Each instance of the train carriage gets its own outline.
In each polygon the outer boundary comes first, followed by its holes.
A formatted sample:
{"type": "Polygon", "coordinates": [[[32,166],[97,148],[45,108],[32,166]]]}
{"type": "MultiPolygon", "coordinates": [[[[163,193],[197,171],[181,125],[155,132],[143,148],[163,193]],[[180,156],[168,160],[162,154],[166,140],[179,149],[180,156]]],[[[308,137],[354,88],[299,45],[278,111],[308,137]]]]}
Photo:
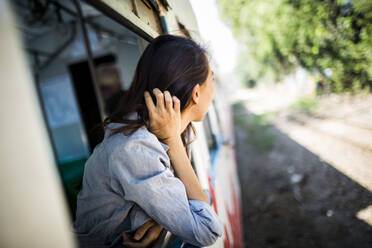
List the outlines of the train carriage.
{"type": "MultiPolygon", "coordinates": [[[[71,228],[76,206],[76,196],[79,190],[86,160],[100,140],[101,134],[93,128],[110,113],[120,97],[129,87],[139,58],[145,47],[154,38],[163,33],[181,35],[201,42],[195,17],[190,4],[187,0],[88,0],[84,1],[40,0],[17,0],[0,2],[1,22],[1,73],[3,80],[1,85],[2,141],[0,182],[2,195],[0,245],[4,247],[76,247],[76,242],[71,228]]],[[[209,191],[214,209],[224,223],[224,234],[212,247],[243,247],[240,212],[240,191],[235,162],[232,117],[222,84],[216,76],[216,91],[215,98],[203,122],[194,123],[198,137],[191,145],[192,164],[202,186],[209,191]]],[[[160,247],[182,247],[184,243],[168,233],[160,243],[160,247]]]]}

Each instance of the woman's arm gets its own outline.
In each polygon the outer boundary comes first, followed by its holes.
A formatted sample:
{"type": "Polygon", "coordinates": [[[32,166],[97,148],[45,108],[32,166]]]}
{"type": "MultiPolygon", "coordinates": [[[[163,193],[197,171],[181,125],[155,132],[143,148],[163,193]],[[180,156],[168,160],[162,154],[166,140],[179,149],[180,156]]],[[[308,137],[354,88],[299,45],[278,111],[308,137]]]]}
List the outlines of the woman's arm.
{"type": "Polygon", "coordinates": [[[172,161],[172,165],[178,177],[182,182],[185,186],[187,196],[189,200],[199,200],[209,204],[209,200],[205,194],[200,184],[189,160],[187,156],[186,151],[183,145],[181,138],[178,137],[174,139],[171,139],[166,143],[169,148],[167,152],[170,159],[172,161]]]}
{"type": "Polygon", "coordinates": [[[136,204],[140,207],[156,222],[172,233],[189,243],[198,246],[208,246],[214,243],[218,237],[222,235],[223,226],[221,222],[211,206],[203,201],[188,199],[185,187],[181,180],[175,176],[170,169],[170,159],[162,146],[154,135],[144,135],[141,131],[138,135],[134,134],[130,137],[129,142],[125,146],[118,143],[107,147],[110,179],[110,186],[118,195],[122,195],[125,200],[136,204]]]}
{"type": "Polygon", "coordinates": [[[168,145],[169,149],[167,152],[169,157],[172,162],[173,167],[178,177],[183,183],[185,186],[186,192],[189,200],[199,200],[209,204],[209,201],[200,184],[188,158],[182,142],[180,132],[181,126],[180,101],[174,95],[172,103],[172,98],[169,92],[165,90],[164,95],[159,89],[155,88],[153,92],[157,99],[157,103],[156,107],[149,93],[145,91],[145,100],[148,108],[150,119],[150,129],[159,139],[163,140],[168,145]]]}

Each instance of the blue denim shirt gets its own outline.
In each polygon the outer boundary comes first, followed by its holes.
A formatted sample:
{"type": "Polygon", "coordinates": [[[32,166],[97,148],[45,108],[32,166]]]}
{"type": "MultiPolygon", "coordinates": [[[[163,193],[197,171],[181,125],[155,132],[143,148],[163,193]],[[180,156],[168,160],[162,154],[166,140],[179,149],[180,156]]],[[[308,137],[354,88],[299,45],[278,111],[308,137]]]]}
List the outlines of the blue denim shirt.
{"type": "MultiPolygon", "coordinates": [[[[82,191],[78,194],[76,218],[74,225],[75,232],[79,240],[81,247],[108,247],[125,232],[130,232],[135,230],[151,218],[166,229],[186,242],[198,246],[208,246],[213,244],[222,233],[222,224],[212,207],[204,202],[196,200],[188,200],[184,185],[175,175],[168,156],[166,152],[168,147],[157,139],[155,135],[149,132],[145,125],[129,136],[120,133],[109,137],[109,130],[106,131],[104,140],[96,147],[86,163],[84,174],[82,191]]],[[[116,128],[124,124],[116,123],[110,123],[108,128],[116,128]]]]}

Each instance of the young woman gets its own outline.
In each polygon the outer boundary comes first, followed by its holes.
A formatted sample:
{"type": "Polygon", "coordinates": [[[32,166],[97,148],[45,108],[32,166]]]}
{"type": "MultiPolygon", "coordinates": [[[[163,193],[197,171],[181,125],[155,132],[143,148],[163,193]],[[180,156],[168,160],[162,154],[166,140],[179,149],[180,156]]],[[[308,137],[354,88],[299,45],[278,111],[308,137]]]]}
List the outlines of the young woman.
{"type": "Polygon", "coordinates": [[[198,246],[207,246],[213,244],[222,233],[222,223],[209,204],[209,200],[200,185],[189,160],[188,147],[193,121],[201,121],[206,114],[213,97],[213,76],[205,51],[193,41],[182,37],[167,35],[161,35],[152,41],[145,50],[140,59],[130,88],[122,98],[115,112],[104,121],[105,133],[104,139],[94,150],[85,167],[82,190],[78,196],[75,229],[82,247],[103,247],[112,245],[114,241],[124,233],[132,232],[151,219],[186,242],[198,246]]]}

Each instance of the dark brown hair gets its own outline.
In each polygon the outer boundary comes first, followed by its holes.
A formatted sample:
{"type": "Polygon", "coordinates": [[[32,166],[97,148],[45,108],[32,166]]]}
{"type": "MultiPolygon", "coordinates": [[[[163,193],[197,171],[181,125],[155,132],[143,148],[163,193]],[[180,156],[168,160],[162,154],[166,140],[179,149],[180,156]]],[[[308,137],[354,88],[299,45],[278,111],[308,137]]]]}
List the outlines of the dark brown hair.
{"type": "MultiPolygon", "coordinates": [[[[171,35],[160,35],[151,42],[146,48],[139,60],[132,83],[129,89],[120,100],[116,109],[111,116],[107,117],[103,123],[104,130],[106,130],[109,123],[125,123],[126,125],[112,130],[111,135],[122,132],[126,135],[132,134],[139,128],[144,125],[148,126],[149,117],[144,98],[144,91],[149,91],[155,103],[156,101],[152,91],[155,87],[163,91],[168,90],[172,96],[174,95],[181,101],[181,112],[188,106],[193,88],[197,84],[202,84],[206,81],[209,70],[209,65],[206,50],[193,41],[184,37],[171,35]],[[132,120],[127,117],[134,112],[138,113],[138,119],[132,120]]],[[[191,123],[190,123],[181,136],[185,146],[187,146],[185,137],[191,128],[195,135],[195,130],[191,123]]]]}

